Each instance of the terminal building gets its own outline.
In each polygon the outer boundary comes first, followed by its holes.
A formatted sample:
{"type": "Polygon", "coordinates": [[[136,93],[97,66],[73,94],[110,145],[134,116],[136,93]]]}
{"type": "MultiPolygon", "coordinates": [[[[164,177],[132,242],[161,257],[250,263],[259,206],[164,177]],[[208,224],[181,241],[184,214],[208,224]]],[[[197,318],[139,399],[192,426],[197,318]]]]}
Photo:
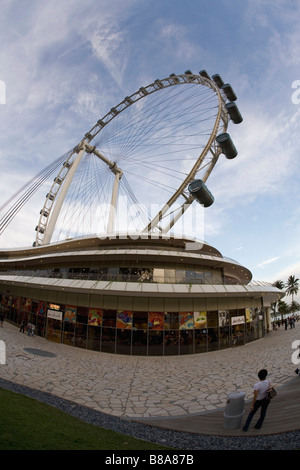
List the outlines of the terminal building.
{"type": "Polygon", "coordinates": [[[143,236],[143,234],[119,235],[111,237],[89,236],[33,247],[14,249],[1,249],[0,254],[0,280],[1,308],[10,322],[20,325],[23,320],[35,324],[35,334],[52,341],[95,351],[128,355],[159,356],[193,354],[240,346],[263,337],[271,324],[270,315],[271,304],[283,296],[282,292],[270,284],[253,282],[251,271],[234,260],[224,257],[214,246],[187,238],[143,236]]]}

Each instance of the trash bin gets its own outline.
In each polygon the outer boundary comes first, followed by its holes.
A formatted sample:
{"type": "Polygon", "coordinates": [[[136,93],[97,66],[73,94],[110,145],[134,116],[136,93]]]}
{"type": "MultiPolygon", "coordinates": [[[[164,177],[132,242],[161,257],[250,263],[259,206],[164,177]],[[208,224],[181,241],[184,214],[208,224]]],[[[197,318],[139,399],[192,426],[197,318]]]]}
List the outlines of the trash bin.
{"type": "Polygon", "coordinates": [[[233,392],[229,394],[224,413],[224,418],[223,429],[237,429],[241,426],[245,410],[244,411],[245,399],[245,392],[233,392]]]}

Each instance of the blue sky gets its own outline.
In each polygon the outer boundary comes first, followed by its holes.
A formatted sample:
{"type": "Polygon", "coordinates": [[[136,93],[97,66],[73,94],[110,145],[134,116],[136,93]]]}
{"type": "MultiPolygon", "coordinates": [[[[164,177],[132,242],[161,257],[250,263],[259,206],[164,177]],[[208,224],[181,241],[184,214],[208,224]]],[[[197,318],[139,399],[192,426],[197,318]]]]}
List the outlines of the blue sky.
{"type": "MultiPolygon", "coordinates": [[[[1,99],[0,110],[1,205],[26,182],[52,161],[75,146],[96,121],[127,96],[158,78],[165,78],[172,72],[180,74],[189,69],[196,73],[205,68],[210,75],[218,73],[232,85],[238,97],[238,105],[244,119],[242,124],[229,129],[239,153],[235,160],[218,162],[208,182],[216,202],[205,213],[204,238],[224,255],[235,259],[252,271],[254,279],[273,282],[278,279],[286,281],[289,275],[300,277],[300,247],[299,140],[300,94],[294,86],[300,87],[300,3],[292,0],[151,0],[50,0],[46,2],[35,0],[2,0],[0,24],[0,79],[5,86],[5,104],[1,99]]],[[[26,207],[18,218],[18,225],[12,225],[1,237],[1,247],[31,246],[39,214],[26,207]]]]}

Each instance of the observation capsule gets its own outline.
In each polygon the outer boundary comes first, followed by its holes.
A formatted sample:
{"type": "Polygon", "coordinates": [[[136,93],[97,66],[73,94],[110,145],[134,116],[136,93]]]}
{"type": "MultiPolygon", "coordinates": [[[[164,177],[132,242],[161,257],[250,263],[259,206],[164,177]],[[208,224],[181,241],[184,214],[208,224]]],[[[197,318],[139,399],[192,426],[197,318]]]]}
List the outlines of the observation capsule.
{"type": "Polygon", "coordinates": [[[206,186],[203,181],[199,179],[200,180],[195,180],[190,183],[188,187],[188,189],[191,195],[201,204],[205,207],[208,207],[213,204],[214,200],[213,196],[206,186]]]}
{"type": "Polygon", "coordinates": [[[185,75],[187,75],[187,76],[190,81],[194,81],[195,79],[195,77],[193,73],[189,70],[187,70],[186,72],[185,70],[185,75]]]}
{"type": "Polygon", "coordinates": [[[210,79],[210,77],[206,70],[202,70],[199,72],[199,76],[200,75],[208,79],[210,79]]]}
{"type": "Polygon", "coordinates": [[[238,124],[242,122],[243,120],[243,118],[235,102],[230,101],[230,102],[225,105],[227,111],[233,123],[238,124]]]}
{"type": "Polygon", "coordinates": [[[221,87],[227,97],[230,101],[234,101],[238,98],[237,97],[232,88],[230,84],[225,84],[221,87]]]}
{"type": "Polygon", "coordinates": [[[216,74],[212,75],[212,77],[213,80],[220,89],[224,84],[224,82],[219,74],[216,74]]]}
{"type": "Polygon", "coordinates": [[[217,143],[220,145],[222,151],[228,159],[232,159],[236,157],[238,153],[234,144],[229,134],[227,133],[221,133],[223,134],[219,134],[216,138],[217,143]]]}

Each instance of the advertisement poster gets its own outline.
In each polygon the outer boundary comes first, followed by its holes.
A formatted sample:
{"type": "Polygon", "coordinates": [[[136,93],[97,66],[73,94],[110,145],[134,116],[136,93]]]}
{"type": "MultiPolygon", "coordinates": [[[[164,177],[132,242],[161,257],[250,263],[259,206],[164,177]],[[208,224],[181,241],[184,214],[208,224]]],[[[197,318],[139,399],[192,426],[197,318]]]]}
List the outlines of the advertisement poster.
{"type": "Polygon", "coordinates": [[[102,326],[103,318],[103,310],[101,309],[94,308],[90,308],[89,311],[88,321],[88,325],[95,326],[102,326]]]}
{"type": "Polygon", "coordinates": [[[194,327],[194,312],[181,312],[179,315],[179,328],[180,330],[193,329],[194,327]]]}
{"type": "Polygon", "coordinates": [[[229,325],[229,314],[227,310],[220,310],[219,313],[219,325],[220,327],[224,327],[229,325]]]}
{"type": "Polygon", "coordinates": [[[132,327],[132,311],[118,311],[117,314],[117,328],[124,329],[131,329],[132,327]]]}
{"type": "Polygon", "coordinates": [[[252,309],[248,308],[246,308],[246,322],[251,322],[252,320],[252,309]]]}
{"type": "Polygon", "coordinates": [[[149,330],[150,329],[155,330],[159,330],[163,329],[164,319],[164,313],[162,312],[149,312],[148,323],[149,330]]]}
{"type": "Polygon", "coordinates": [[[244,314],[243,316],[239,316],[231,317],[231,324],[232,326],[245,323],[245,319],[244,314]]]}
{"type": "Polygon", "coordinates": [[[25,301],[24,310],[27,312],[31,312],[32,300],[32,299],[27,298],[25,301]]]}
{"type": "Polygon", "coordinates": [[[198,312],[194,312],[194,325],[195,329],[205,329],[207,325],[207,312],[205,311],[202,311],[198,312]]]}
{"type": "Polygon", "coordinates": [[[42,301],[41,300],[38,304],[38,315],[44,316],[46,315],[47,307],[47,303],[42,301]]]}
{"type": "Polygon", "coordinates": [[[48,309],[47,312],[47,317],[52,319],[59,320],[61,321],[62,319],[62,312],[60,311],[48,309]]]}
{"type": "Polygon", "coordinates": [[[17,310],[21,310],[24,304],[24,298],[20,297],[17,297],[16,302],[16,304],[15,305],[17,310]]]}
{"type": "Polygon", "coordinates": [[[75,323],[76,321],[76,316],[77,308],[74,306],[66,306],[65,310],[64,321],[66,322],[75,323]]]}

